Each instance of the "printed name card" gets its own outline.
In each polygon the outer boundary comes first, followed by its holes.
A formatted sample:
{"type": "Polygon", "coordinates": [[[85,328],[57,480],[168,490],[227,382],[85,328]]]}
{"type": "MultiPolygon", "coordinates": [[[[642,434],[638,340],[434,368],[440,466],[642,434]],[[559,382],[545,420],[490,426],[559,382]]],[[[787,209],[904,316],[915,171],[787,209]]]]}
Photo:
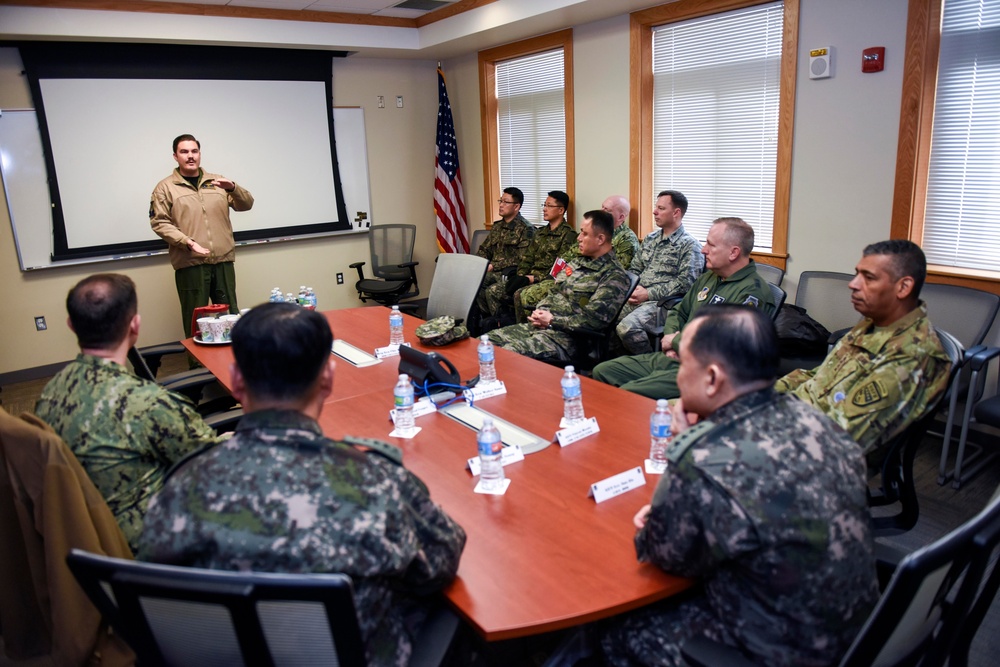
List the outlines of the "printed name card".
{"type": "Polygon", "coordinates": [[[477,401],[496,396],[506,394],[506,389],[503,381],[495,381],[490,383],[478,384],[472,388],[464,390],[463,394],[469,405],[473,405],[477,401]]]}
{"type": "Polygon", "coordinates": [[[626,471],[592,484],[588,495],[594,497],[595,501],[599,503],[639,487],[644,486],[646,482],[641,467],[636,467],[626,471]]]}
{"type": "MultiPolygon", "coordinates": [[[[506,466],[512,463],[523,461],[525,457],[520,446],[515,445],[503,447],[501,451],[501,465],[506,466]]],[[[480,458],[478,456],[468,459],[467,465],[473,476],[478,476],[481,471],[480,458]]]]}
{"type": "Polygon", "coordinates": [[[556,432],[556,437],[561,447],[564,447],[581,439],[599,432],[600,430],[596,417],[591,417],[556,432]]]}
{"type": "MultiPolygon", "coordinates": [[[[398,345],[390,345],[374,349],[375,355],[378,359],[383,359],[385,358],[399,356],[398,345]]],[[[404,342],[403,345],[409,346],[409,343],[404,342]]]]}
{"type": "MultiPolygon", "coordinates": [[[[437,411],[437,405],[427,397],[422,397],[413,404],[413,415],[415,419],[417,418],[437,411]]],[[[395,420],[395,409],[390,409],[389,414],[390,419],[394,424],[395,420]]]]}

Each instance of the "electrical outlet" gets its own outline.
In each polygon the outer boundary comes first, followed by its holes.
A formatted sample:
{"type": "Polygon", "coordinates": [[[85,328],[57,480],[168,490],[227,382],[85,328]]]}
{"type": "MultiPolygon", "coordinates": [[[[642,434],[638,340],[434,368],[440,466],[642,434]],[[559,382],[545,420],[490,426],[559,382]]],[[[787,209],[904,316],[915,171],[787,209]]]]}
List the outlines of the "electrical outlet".
{"type": "Polygon", "coordinates": [[[44,316],[37,316],[34,318],[35,326],[37,331],[43,331],[47,330],[47,325],[44,316]]]}
{"type": "Polygon", "coordinates": [[[378,108],[385,108],[385,100],[384,96],[380,95],[378,96],[377,97],[377,104],[378,108]]]}
{"type": "Polygon", "coordinates": [[[403,108],[404,104],[403,103],[403,95],[402,97],[401,95],[396,97],[396,107],[399,108],[403,108]]]}
{"type": "Polygon", "coordinates": [[[343,284],[344,284],[344,274],[342,273],[337,273],[336,276],[336,281],[338,285],[343,284]]]}

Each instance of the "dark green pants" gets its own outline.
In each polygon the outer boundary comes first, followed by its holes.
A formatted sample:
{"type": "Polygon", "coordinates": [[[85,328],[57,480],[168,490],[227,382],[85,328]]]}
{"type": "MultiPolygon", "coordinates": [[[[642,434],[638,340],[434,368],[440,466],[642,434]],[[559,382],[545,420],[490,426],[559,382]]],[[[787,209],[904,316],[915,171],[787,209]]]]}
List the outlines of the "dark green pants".
{"type": "Polygon", "coordinates": [[[185,268],[175,271],[175,280],[181,307],[183,325],[186,337],[191,337],[191,318],[196,307],[208,305],[210,302],[214,304],[228,304],[230,313],[239,313],[236,297],[236,283],[234,263],[226,262],[215,264],[203,264],[185,268]]]}
{"type": "Polygon", "coordinates": [[[680,397],[676,382],[679,362],[675,359],[668,357],[661,351],[644,354],[620,357],[597,365],[593,370],[593,378],[620,388],[654,399],[671,399],[680,397]]]}

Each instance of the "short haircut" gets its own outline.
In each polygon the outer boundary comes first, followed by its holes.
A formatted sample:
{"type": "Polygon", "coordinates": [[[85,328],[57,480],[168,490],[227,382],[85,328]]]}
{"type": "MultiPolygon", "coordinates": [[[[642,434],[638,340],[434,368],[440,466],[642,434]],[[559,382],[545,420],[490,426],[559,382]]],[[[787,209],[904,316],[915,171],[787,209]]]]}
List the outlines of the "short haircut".
{"type": "Polygon", "coordinates": [[[137,297],[134,282],[126,275],[108,273],[91,275],[77,283],[68,293],[66,307],[80,348],[112,349],[125,339],[131,321],[137,311],[137,297]]]}
{"type": "Polygon", "coordinates": [[[508,187],[503,189],[503,192],[510,195],[518,205],[523,205],[524,198],[523,193],[519,188],[513,187],[508,187]]]}
{"type": "Polygon", "coordinates": [[[754,248],[755,236],[753,228],[741,218],[733,217],[724,217],[714,220],[712,224],[723,224],[726,226],[725,237],[727,243],[739,247],[743,256],[749,257],[754,248]]]}
{"type": "Polygon", "coordinates": [[[734,304],[705,305],[696,311],[690,321],[702,320],[692,336],[686,333],[684,343],[693,356],[702,364],[717,363],[723,367],[737,387],[764,380],[774,381],[779,374],[780,355],[776,330],[772,319],[760,309],[734,304]]]}
{"type": "Polygon", "coordinates": [[[583,214],[583,218],[591,221],[592,228],[595,234],[604,234],[609,243],[614,233],[614,217],[609,213],[601,209],[588,211],[583,214]]]}
{"type": "Polygon", "coordinates": [[[200,142],[193,135],[189,134],[183,134],[176,137],[173,141],[173,153],[176,155],[179,143],[186,141],[194,141],[197,145],[200,151],[200,142]]]}
{"type": "Polygon", "coordinates": [[[912,277],[914,282],[911,298],[918,298],[926,278],[926,258],[924,253],[918,245],[908,240],[897,239],[878,242],[866,246],[863,252],[863,256],[882,255],[890,257],[894,274],[893,279],[898,280],[906,276],[912,277]]]}
{"type": "Polygon", "coordinates": [[[688,207],[688,200],[685,195],[678,191],[672,190],[662,190],[657,196],[657,198],[666,196],[670,196],[674,207],[678,208],[682,211],[682,216],[685,215],[688,207]]]}
{"type": "Polygon", "coordinates": [[[569,196],[565,192],[557,190],[547,192],[547,196],[552,198],[556,200],[564,209],[568,209],[569,201],[569,196]]]}
{"type": "Polygon", "coordinates": [[[248,392],[257,399],[292,400],[304,396],[319,376],[331,353],[333,334],[325,317],[317,312],[289,303],[265,303],[252,309],[238,320],[232,331],[232,346],[236,363],[244,379],[248,392]]]}

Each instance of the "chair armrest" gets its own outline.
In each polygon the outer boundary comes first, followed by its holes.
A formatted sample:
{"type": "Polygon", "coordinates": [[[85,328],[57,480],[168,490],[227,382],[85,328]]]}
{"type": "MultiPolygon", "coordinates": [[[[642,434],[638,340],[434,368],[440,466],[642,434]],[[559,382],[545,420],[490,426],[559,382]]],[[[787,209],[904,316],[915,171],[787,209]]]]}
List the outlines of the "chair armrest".
{"type": "Polygon", "coordinates": [[[847,328],[840,329],[831,333],[827,341],[829,346],[833,346],[835,344],[854,327],[845,327],[847,328]]]}
{"type": "Polygon", "coordinates": [[[989,347],[978,345],[966,351],[964,359],[964,363],[969,364],[974,371],[981,371],[988,363],[992,359],[1000,354],[1000,348],[996,347],[989,347]]]}
{"type": "Polygon", "coordinates": [[[178,341],[173,342],[147,346],[137,349],[147,366],[155,378],[161,365],[163,356],[174,354],[185,354],[187,349],[178,341]]]}
{"type": "Polygon", "coordinates": [[[657,304],[660,308],[670,309],[675,305],[682,300],[685,294],[673,294],[665,297],[658,301],[657,304]]]}
{"type": "Polygon", "coordinates": [[[414,302],[401,302],[395,305],[398,305],[400,311],[408,314],[415,315],[419,308],[419,304],[414,302]]]}
{"type": "Polygon", "coordinates": [[[349,268],[353,268],[357,270],[359,281],[364,280],[364,276],[362,268],[367,262],[356,262],[349,265],[349,268]]]}
{"type": "Polygon", "coordinates": [[[213,414],[203,417],[204,422],[218,433],[223,433],[235,430],[235,429],[243,415],[243,409],[241,407],[222,412],[213,414]]]}
{"type": "Polygon", "coordinates": [[[742,652],[735,648],[712,640],[702,635],[685,640],[680,647],[681,654],[686,664],[696,667],[752,667],[754,663],[745,656],[742,652]]]}
{"type": "Polygon", "coordinates": [[[418,263],[420,262],[411,261],[407,262],[396,265],[400,268],[411,268],[415,267],[420,264],[418,263]]]}

